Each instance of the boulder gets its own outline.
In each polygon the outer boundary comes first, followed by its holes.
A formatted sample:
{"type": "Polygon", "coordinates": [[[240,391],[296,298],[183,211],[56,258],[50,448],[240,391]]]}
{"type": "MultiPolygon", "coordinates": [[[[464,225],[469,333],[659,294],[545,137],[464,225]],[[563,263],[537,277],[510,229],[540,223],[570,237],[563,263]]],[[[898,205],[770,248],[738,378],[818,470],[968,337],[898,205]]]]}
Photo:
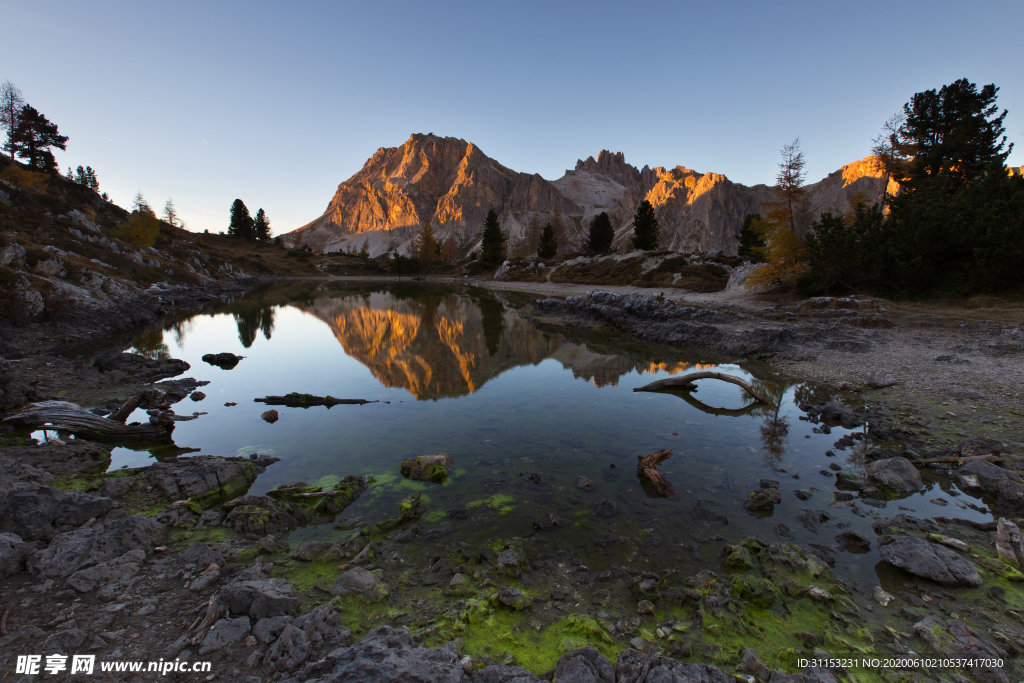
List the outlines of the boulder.
{"type": "MultiPolygon", "coordinates": [[[[39,446],[11,447],[3,449],[4,456],[12,458],[22,464],[42,470],[56,477],[81,472],[105,472],[109,466],[111,459],[110,448],[106,445],[75,439],[63,445],[57,445],[52,442],[39,446]]],[[[14,475],[14,480],[33,481],[40,485],[51,485],[54,481],[27,471],[14,475]]],[[[5,471],[3,464],[5,457],[0,457],[0,499],[7,493],[4,489],[5,471]]]]}
{"type": "MultiPolygon", "coordinates": [[[[649,670],[645,679],[647,681],[691,683],[736,683],[736,679],[731,675],[714,666],[701,663],[684,663],[668,657],[657,655],[651,659],[649,670]]],[[[616,665],[616,671],[620,682],[631,682],[637,680],[647,660],[646,654],[633,649],[625,649],[620,653],[616,665]]],[[[590,680],[599,681],[603,679],[595,678],[590,680]]],[[[745,657],[743,661],[747,662],[749,658],[745,657]]]]}
{"type": "Polygon", "coordinates": [[[1000,481],[1010,481],[1019,484],[1024,483],[1017,473],[1000,467],[982,459],[972,459],[965,462],[964,466],[958,471],[957,475],[975,475],[981,487],[987,490],[994,489],[1000,481]]]}
{"type": "Polygon", "coordinates": [[[213,624],[202,642],[199,652],[200,656],[221,650],[229,645],[240,641],[250,633],[250,618],[244,617],[220,619],[213,624]]]}
{"type": "Polygon", "coordinates": [[[186,361],[170,358],[150,358],[142,355],[109,351],[94,359],[93,366],[103,373],[120,372],[138,382],[150,382],[183,374],[191,367],[186,361]]]}
{"type": "Polygon", "coordinates": [[[773,510],[775,505],[781,503],[781,494],[778,488],[760,488],[750,492],[743,505],[745,509],[752,511],[769,511],[773,510]]]}
{"type": "Polygon", "coordinates": [[[587,646],[564,653],[556,664],[553,680],[553,683],[616,683],[615,671],[610,662],[595,648],[591,646],[587,646]]]}
{"type": "Polygon", "coordinates": [[[318,541],[306,541],[299,545],[297,549],[290,554],[293,559],[309,562],[314,560],[332,547],[331,543],[318,541]]]}
{"type": "Polygon", "coordinates": [[[261,419],[271,424],[275,423],[279,418],[279,414],[277,410],[271,409],[261,414],[261,419]]]}
{"type": "Polygon", "coordinates": [[[89,520],[102,517],[116,505],[110,498],[73,490],[54,489],[46,486],[14,490],[0,502],[0,531],[14,533],[29,541],[38,540],[49,542],[59,533],[77,528],[89,520]]]}
{"type": "MultiPolygon", "coordinates": [[[[38,486],[48,486],[54,482],[54,478],[49,472],[7,456],[0,456],[0,501],[13,491],[38,486]]],[[[38,446],[31,450],[39,450],[38,446]]]]}
{"type": "Polygon", "coordinates": [[[384,626],[369,632],[359,643],[333,651],[327,657],[328,672],[319,679],[323,683],[333,682],[358,683],[464,683],[466,677],[453,643],[447,643],[439,648],[433,649],[413,646],[408,627],[397,628],[384,626]]]}
{"type": "Polygon", "coordinates": [[[858,532],[853,530],[845,530],[835,536],[835,540],[841,544],[848,552],[853,552],[862,553],[867,551],[870,547],[870,541],[864,536],[858,532]]]}
{"type": "Polygon", "coordinates": [[[259,456],[255,459],[206,455],[187,457],[180,457],[152,463],[147,472],[149,483],[169,501],[174,501],[190,499],[201,504],[221,498],[233,498],[245,493],[260,473],[280,459],[272,456],[259,456]]]}
{"type": "Polygon", "coordinates": [[[287,625],[264,657],[263,663],[273,671],[286,672],[293,671],[307,659],[311,648],[309,639],[305,631],[293,625],[287,625]]]}
{"type": "Polygon", "coordinates": [[[193,564],[199,567],[205,568],[212,564],[222,567],[226,564],[224,557],[220,552],[201,542],[197,542],[184,553],[181,558],[182,562],[188,564],[193,564]]]}
{"type": "Polygon", "coordinates": [[[968,458],[993,454],[998,454],[1003,452],[1004,447],[1002,443],[998,441],[984,437],[976,436],[963,439],[959,445],[960,455],[964,458],[968,458]]]}
{"type": "Polygon", "coordinates": [[[25,570],[27,561],[37,550],[34,546],[24,542],[21,537],[10,533],[0,533],[0,580],[25,570]]]}
{"type": "Polygon", "coordinates": [[[263,618],[257,621],[253,627],[252,634],[262,646],[267,646],[274,642],[285,628],[294,621],[293,617],[285,615],[263,618]]]}
{"type": "Polygon", "coordinates": [[[953,619],[944,620],[934,615],[930,615],[913,625],[913,632],[925,641],[934,652],[944,657],[977,659],[979,666],[970,668],[971,680],[983,683],[1009,683],[1010,679],[1001,667],[983,667],[984,660],[1002,660],[1004,655],[961,621],[953,619]]]}
{"type": "Polygon", "coordinates": [[[1004,518],[998,519],[996,547],[999,557],[1005,562],[1020,569],[1024,569],[1024,543],[1021,532],[1015,523],[1004,518]]]}
{"type": "Polygon", "coordinates": [[[347,645],[351,643],[352,634],[349,629],[341,626],[339,616],[336,610],[329,605],[320,605],[294,621],[294,626],[304,631],[313,647],[318,647],[324,640],[337,645],[347,645]]]}
{"type": "Polygon", "coordinates": [[[282,578],[255,578],[236,580],[221,590],[217,600],[233,614],[247,615],[254,620],[285,615],[296,615],[300,607],[302,600],[293,596],[290,581],[282,578]]]}
{"type": "Polygon", "coordinates": [[[226,352],[213,354],[206,354],[202,356],[202,361],[225,370],[232,369],[245,357],[226,352]]]}
{"type": "Polygon", "coordinates": [[[900,456],[896,457],[874,461],[865,465],[865,470],[868,482],[885,491],[899,493],[911,492],[924,488],[918,469],[907,459],[900,456]]]}
{"type": "Polygon", "coordinates": [[[400,471],[403,476],[414,480],[438,483],[444,483],[454,463],[454,457],[447,454],[440,453],[406,458],[400,467],[400,471]]]}
{"type": "Polygon", "coordinates": [[[239,533],[254,534],[261,537],[268,535],[279,536],[313,520],[313,514],[300,506],[281,501],[276,501],[267,496],[246,495],[223,504],[222,508],[228,511],[222,524],[232,528],[239,533]]]}
{"type": "Polygon", "coordinates": [[[68,576],[79,570],[98,564],[136,549],[147,550],[163,541],[166,533],[164,528],[152,518],[134,515],[59,534],[53,539],[47,548],[32,555],[27,564],[28,570],[38,578],[44,579],[68,576]]]}
{"type": "Polygon", "coordinates": [[[498,602],[517,611],[529,608],[532,604],[532,599],[521,590],[513,587],[504,586],[499,589],[497,596],[498,602]]]}
{"type": "Polygon", "coordinates": [[[814,533],[818,533],[822,524],[831,518],[829,514],[821,510],[804,508],[796,517],[797,521],[800,521],[806,529],[814,533]]]}
{"type": "Polygon", "coordinates": [[[1024,485],[1011,480],[1007,479],[998,482],[993,488],[992,492],[995,498],[995,502],[992,506],[992,513],[1016,517],[1024,517],[1024,485]]]}
{"type": "Polygon", "coordinates": [[[878,538],[879,554],[883,560],[912,574],[931,580],[948,587],[971,587],[980,585],[983,581],[975,565],[948,548],[911,536],[882,536],[878,538]]]}
{"type": "Polygon", "coordinates": [[[145,559],[145,551],[141,549],[134,549],[118,557],[112,559],[78,571],[70,575],[67,580],[67,586],[80,593],[88,592],[98,588],[112,585],[127,586],[132,578],[139,572],[145,559]]]}
{"type": "Polygon", "coordinates": [[[333,596],[342,596],[352,594],[360,595],[369,602],[374,603],[386,598],[388,594],[386,585],[381,578],[361,567],[356,567],[341,574],[330,588],[329,593],[333,596]]]}
{"type": "Polygon", "coordinates": [[[869,373],[869,375],[865,382],[866,386],[875,389],[879,389],[889,387],[896,384],[897,380],[891,376],[881,372],[876,372],[869,373]]]}

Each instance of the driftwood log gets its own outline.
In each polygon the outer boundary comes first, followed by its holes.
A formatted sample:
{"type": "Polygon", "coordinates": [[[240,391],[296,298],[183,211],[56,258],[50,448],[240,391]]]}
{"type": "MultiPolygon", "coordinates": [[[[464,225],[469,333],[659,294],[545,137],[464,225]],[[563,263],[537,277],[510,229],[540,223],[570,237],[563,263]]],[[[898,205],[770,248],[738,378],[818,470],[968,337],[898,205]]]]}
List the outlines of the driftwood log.
{"type": "Polygon", "coordinates": [[[143,439],[161,441],[169,441],[174,427],[173,413],[167,411],[151,415],[149,423],[143,424],[126,425],[123,421],[118,421],[96,415],[73,403],[61,401],[45,401],[28,405],[19,412],[4,419],[6,423],[29,428],[58,430],[103,439],[143,439]]]}
{"type": "Polygon", "coordinates": [[[660,496],[665,497],[675,496],[675,492],[668,480],[656,469],[666,460],[673,455],[671,449],[663,449],[655,453],[644,456],[637,455],[638,460],[637,469],[638,474],[648,479],[654,486],[660,496]]]}
{"type": "Polygon", "coordinates": [[[988,455],[963,457],[961,456],[952,456],[933,458],[910,460],[911,464],[916,465],[922,465],[946,463],[952,464],[957,463],[966,462],[970,460],[982,460],[999,462],[1003,461],[1000,456],[996,454],[986,454],[988,455]]]}
{"type": "Polygon", "coordinates": [[[166,392],[161,389],[154,388],[145,390],[136,394],[131,397],[117,410],[107,416],[107,419],[122,423],[126,423],[127,419],[135,409],[141,406],[157,409],[165,409],[170,407],[167,398],[166,392]]]}
{"type": "Polygon", "coordinates": [[[316,396],[308,394],[301,394],[292,392],[284,396],[267,396],[263,398],[257,398],[253,401],[263,403],[267,405],[281,405],[289,407],[300,407],[325,406],[329,408],[334,405],[344,404],[349,405],[349,404],[360,405],[370,403],[375,403],[380,401],[370,401],[363,399],[338,399],[330,396],[324,397],[316,396]]]}
{"type": "Polygon", "coordinates": [[[757,400],[772,406],[772,401],[746,381],[740,378],[724,373],[709,371],[699,371],[676,377],[672,377],[655,381],[642,387],[634,388],[633,392],[654,392],[691,385],[695,381],[701,379],[715,379],[735,384],[741,387],[751,396],[757,400]]]}
{"type": "Polygon", "coordinates": [[[668,390],[674,395],[679,397],[693,407],[707,414],[718,416],[738,417],[750,414],[762,404],[757,401],[751,403],[741,408],[734,409],[713,407],[703,403],[689,392],[685,391],[677,391],[668,390]]]}

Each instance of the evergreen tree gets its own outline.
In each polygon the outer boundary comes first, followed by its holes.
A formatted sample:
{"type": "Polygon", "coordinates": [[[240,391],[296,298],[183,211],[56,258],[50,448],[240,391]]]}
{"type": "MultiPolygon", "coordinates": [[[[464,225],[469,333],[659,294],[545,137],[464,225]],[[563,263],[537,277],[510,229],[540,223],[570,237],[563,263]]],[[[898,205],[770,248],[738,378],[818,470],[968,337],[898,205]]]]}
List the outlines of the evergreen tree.
{"type": "Polygon", "coordinates": [[[75,181],[75,177],[70,166],[69,166],[65,176],[65,179],[69,181],[73,182],[75,181]]]}
{"type": "Polygon", "coordinates": [[[357,255],[363,258],[369,258],[369,240],[367,237],[357,255]]]}
{"type": "Polygon", "coordinates": [[[79,165],[76,170],[74,178],[74,182],[80,185],[87,186],[88,182],[85,170],[83,166],[79,165]]]}
{"type": "Polygon", "coordinates": [[[412,244],[412,256],[424,262],[438,259],[438,243],[432,226],[430,217],[427,217],[415,239],[412,244]]]}
{"type": "Polygon", "coordinates": [[[230,210],[230,221],[228,229],[228,235],[248,240],[253,240],[253,234],[254,222],[247,208],[241,199],[235,199],[230,210]]]}
{"type": "Polygon", "coordinates": [[[85,173],[86,179],[86,183],[89,188],[94,191],[99,191],[99,183],[95,171],[90,166],[86,166],[85,173]]]}
{"type": "Polygon", "coordinates": [[[614,230],[611,224],[609,216],[606,212],[601,212],[591,223],[587,245],[588,249],[596,253],[606,253],[610,251],[614,237],[614,230]]]}
{"type": "Polygon", "coordinates": [[[805,161],[800,146],[799,136],[791,143],[784,146],[781,152],[783,159],[779,166],[779,171],[775,191],[788,216],[791,230],[797,233],[797,215],[799,211],[799,205],[803,198],[804,192],[802,188],[806,175],[804,171],[805,161]]]}
{"type": "Polygon", "coordinates": [[[49,148],[54,147],[66,151],[67,136],[60,135],[57,127],[36,109],[27,104],[22,107],[17,125],[10,137],[9,143],[17,156],[27,159],[29,166],[37,170],[52,173],[57,173],[56,161],[49,148]]]}
{"type": "Polygon", "coordinates": [[[639,206],[634,217],[634,235],[632,240],[634,248],[642,250],[653,250],[658,248],[659,228],[653,207],[649,201],[645,199],[639,206]]]}
{"type": "Polygon", "coordinates": [[[22,92],[9,80],[0,85],[0,127],[8,132],[8,142],[4,144],[4,149],[9,151],[12,162],[14,159],[14,147],[10,140],[17,126],[22,108],[25,103],[22,92]]]}
{"type": "Polygon", "coordinates": [[[165,204],[163,215],[165,222],[174,227],[178,225],[178,216],[175,209],[172,198],[169,198],[165,204]]]}
{"type": "Polygon", "coordinates": [[[506,237],[502,231],[495,211],[490,208],[484,223],[481,261],[487,266],[498,266],[503,262],[505,254],[505,247],[506,237]]]}
{"type": "Polygon", "coordinates": [[[557,244],[554,230],[550,222],[544,228],[539,242],[537,251],[538,257],[545,259],[553,258],[557,252],[557,244]]]}
{"type": "Polygon", "coordinates": [[[736,240],[740,243],[738,251],[738,256],[749,258],[755,261],[764,262],[764,257],[761,251],[766,245],[761,236],[753,229],[752,225],[754,221],[761,221],[762,217],[760,213],[753,213],[745,216],[741,231],[736,240]]]}
{"type": "Polygon", "coordinates": [[[253,223],[253,234],[252,238],[265,243],[271,239],[270,231],[271,231],[269,218],[261,207],[258,210],[253,223]]]}
{"type": "Polygon", "coordinates": [[[524,247],[524,252],[523,256],[528,256],[537,252],[541,237],[542,228],[538,214],[533,214],[530,219],[527,228],[524,247]]]}

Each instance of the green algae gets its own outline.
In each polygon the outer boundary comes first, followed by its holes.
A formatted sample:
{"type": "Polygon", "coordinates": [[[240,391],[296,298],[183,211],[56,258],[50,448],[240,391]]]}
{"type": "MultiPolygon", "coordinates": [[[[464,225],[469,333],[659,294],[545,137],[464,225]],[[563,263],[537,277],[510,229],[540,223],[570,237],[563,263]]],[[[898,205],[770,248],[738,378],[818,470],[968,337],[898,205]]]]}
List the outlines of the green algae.
{"type": "Polygon", "coordinates": [[[515,497],[511,495],[499,493],[495,493],[487,498],[475,500],[466,504],[466,507],[470,509],[484,507],[499,511],[500,514],[506,514],[514,509],[515,497]]]}

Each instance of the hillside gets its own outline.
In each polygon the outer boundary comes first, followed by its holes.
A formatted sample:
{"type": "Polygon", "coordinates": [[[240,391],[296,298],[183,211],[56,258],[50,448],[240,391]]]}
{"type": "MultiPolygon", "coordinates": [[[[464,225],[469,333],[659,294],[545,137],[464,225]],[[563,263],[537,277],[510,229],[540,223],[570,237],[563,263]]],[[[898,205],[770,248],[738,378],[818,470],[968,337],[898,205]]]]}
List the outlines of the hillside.
{"type": "MultiPolygon", "coordinates": [[[[523,238],[532,219],[545,223],[558,212],[570,220],[561,247],[566,254],[581,247],[589,219],[603,211],[608,212],[616,231],[616,246],[625,248],[632,233],[632,215],[645,198],[654,205],[661,228],[662,246],[680,252],[715,251],[735,254],[736,238],[746,214],[760,211],[762,202],[771,196],[770,186],[743,186],[718,173],[701,173],[682,166],[639,169],[625,162],[624,154],[602,150],[598,156],[580,160],[558,180],[548,181],[539,176],[515,172],[484,154],[477,146],[461,139],[415,134],[398,148],[380,148],[353,177],[341,183],[323,215],[284,237],[290,245],[306,245],[326,251],[347,251],[367,245],[372,256],[397,248],[404,250],[420,226],[429,218],[440,238],[454,238],[467,250],[474,246],[487,210],[494,208],[507,235],[516,240],[523,238]]],[[[825,211],[844,213],[859,198],[873,199],[881,194],[881,178],[870,157],[847,165],[807,188],[805,230],[812,219],[825,211]]]]}

